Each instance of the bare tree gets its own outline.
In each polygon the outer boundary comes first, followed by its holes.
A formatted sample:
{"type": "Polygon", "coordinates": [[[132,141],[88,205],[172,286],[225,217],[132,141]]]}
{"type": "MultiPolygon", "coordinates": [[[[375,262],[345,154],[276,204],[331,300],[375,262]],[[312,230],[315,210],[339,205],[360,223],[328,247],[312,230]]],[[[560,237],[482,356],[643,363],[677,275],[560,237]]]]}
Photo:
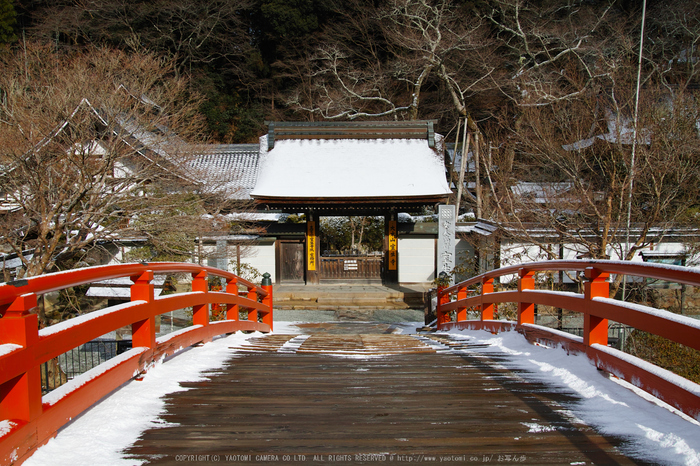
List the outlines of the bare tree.
{"type": "Polygon", "coordinates": [[[669,93],[675,95],[697,87],[700,71],[700,50],[698,46],[700,42],[700,4],[692,0],[680,0],[670,5],[661,5],[651,9],[647,17],[648,30],[652,39],[646,41],[645,59],[644,64],[650,76],[655,76],[669,93]]]}
{"type": "Polygon", "coordinates": [[[343,17],[342,27],[327,32],[327,41],[309,58],[308,69],[309,85],[303,86],[288,98],[288,103],[296,108],[327,119],[351,119],[373,117],[417,119],[421,110],[423,92],[430,82],[442,81],[456,112],[463,115],[468,113],[466,100],[487,83],[486,77],[495,72],[496,60],[487,58],[487,54],[493,51],[489,46],[483,21],[473,15],[468,15],[450,0],[393,0],[385,8],[378,10],[367,9],[359,0],[338,10],[343,17]]]}
{"type": "Polygon", "coordinates": [[[178,64],[176,72],[188,71],[193,66],[201,66],[217,62],[228,63],[230,68],[245,74],[246,70],[241,65],[252,49],[250,34],[244,12],[253,4],[248,0],[227,1],[223,0],[154,1],[100,0],[80,0],[66,4],[59,2],[42,11],[34,31],[38,36],[49,39],[61,37],[72,43],[77,44],[87,41],[91,43],[108,43],[137,52],[147,52],[169,57],[178,64]]]}
{"type": "Polygon", "coordinates": [[[682,230],[689,208],[697,204],[697,193],[700,189],[700,162],[696,122],[700,120],[700,103],[695,94],[684,94],[673,97],[660,86],[654,90],[648,85],[641,99],[634,173],[631,166],[631,147],[635,135],[630,115],[616,113],[609,99],[601,101],[599,95],[589,93],[586,99],[565,100],[541,107],[529,107],[523,110],[518,128],[509,134],[507,141],[493,152],[495,165],[511,169],[490,172],[493,179],[492,207],[513,238],[527,244],[538,245],[541,252],[551,259],[559,258],[560,251],[551,244],[566,244],[583,257],[604,258],[614,256],[629,260],[642,248],[662,241],[672,232],[682,230]],[[631,229],[626,230],[629,207],[631,229]],[[632,175],[635,179],[632,197],[630,193],[632,175]]]}
{"type": "Polygon", "coordinates": [[[700,37],[700,10],[694,2],[680,2],[676,8],[659,7],[647,13],[654,31],[674,32],[676,41],[654,33],[644,53],[638,118],[635,122],[635,92],[641,11],[624,17],[614,3],[602,4],[571,2],[536,9],[519,0],[495,0],[493,9],[485,16],[494,24],[504,48],[519,58],[510,83],[500,86],[513,102],[516,114],[508,113],[490,135],[493,164],[484,166],[491,190],[490,205],[495,219],[508,224],[510,233],[524,242],[535,244],[552,259],[560,254],[549,246],[556,241],[573,245],[580,254],[600,259],[613,254],[628,260],[649,243],[663,240],[672,230],[681,228],[689,208],[697,204],[699,171],[697,148],[698,97],[690,90],[697,81],[696,43],[700,37]],[[636,162],[632,158],[633,141],[636,148],[636,162]]]}
{"type": "Polygon", "coordinates": [[[197,112],[199,99],[190,93],[185,81],[174,77],[172,65],[149,54],[131,54],[94,47],[80,52],[61,53],[48,46],[31,46],[0,57],[0,139],[2,170],[0,185],[5,209],[0,219],[0,241],[5,252],[16,252],[23,265],[19,275],[31,276],[83,263],[91,250],[106,241],[147,234],[149,224],[170,222],[170,233],[185,231],[185,222],[174,219],[201,216],[205,211],[194,180],[187,170],[192,147],[184,140],[200,138],[201,121],[197,112]]]}
{"type": "Polygon", "coordinates": [[[492,25],[501,53],[508,56],[510,73],[500,77],[505,78],[494,82],[509,99],[519,106],[540,106],[575,97],[600,84],[601,80],[609,76],[609,70],[619,64],[616,60],[625,59],[622,53],[628,50],[626,42],[630,36],[620,33],[620,29],[627,32],[627,21],[614,7],[616,2],[612,0],[605,2],[587,2],[576,0],[564,2],[540,2],[536,4],[522,0],[494,0],[480,15],[492,25]]]}

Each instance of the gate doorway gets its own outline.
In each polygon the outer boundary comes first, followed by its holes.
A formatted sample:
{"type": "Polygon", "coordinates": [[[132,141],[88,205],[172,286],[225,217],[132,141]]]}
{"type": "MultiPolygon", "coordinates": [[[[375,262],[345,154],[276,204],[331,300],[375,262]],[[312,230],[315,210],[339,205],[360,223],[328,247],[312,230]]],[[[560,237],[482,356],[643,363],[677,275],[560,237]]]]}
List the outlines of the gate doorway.
{"type": "Polygon", "coordinates": [[[381,283],[383,278],[385,223],[384,218],[379,216],[348,216],[346,217],[321,217],[319,237],[321,252],[318,262],[318,279],[323,282],[342,282],[381,283]]]}

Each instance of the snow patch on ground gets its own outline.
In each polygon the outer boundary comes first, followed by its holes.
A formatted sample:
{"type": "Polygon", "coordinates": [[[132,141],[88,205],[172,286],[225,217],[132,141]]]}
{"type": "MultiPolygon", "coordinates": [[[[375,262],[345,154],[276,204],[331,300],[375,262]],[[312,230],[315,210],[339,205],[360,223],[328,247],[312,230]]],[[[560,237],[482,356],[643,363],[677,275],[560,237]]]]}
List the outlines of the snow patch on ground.
{"type": "Polygon", "coordinates": [[[259,333],[245,334],[238,332],[227,337],[218,339],[190,351],[183,352],[176,357],[158,365],[149,370],[141,381],[131,381],[93,407],[59,432],[58,436],[39,449],[25,462],[24,466],[43,466],[49,464],[53,466],[91,466],[97,464],[115,466],[130,466],[143,464],[137,460],[123,458],[121,452],[135,442],[141,433],[150,428],[164,425],[158,418],[164,411],[164,395],[184,390],[179,383],[204,380],[207,376],[205,372],[220,368],[228,358],[237,353],[229,347],[244,344],[252,337],[258,337],[259,333]]]}
{"type": "Polygon", "coordinates": [[[518,332],[506,332],[495,335],[479,330],[454,330],[449,333],[454,337],[467,340],[471,343],[489,346],[470,348],[470,352],[508,354],[508,366],[527,370],[530,375],[521,375],[570,390],[580,397],[581,401],[573,406],[567,406],[572,415],[603,433],[620,437],[630,441],[625,447],[625,453],[635,455],[650,461],[666,465],[700,466],[700,423],[674,413],[663,407],[661,402],[650,402],[652,396],[640,397],[633,391],[609,378],[603,376],[584,354],[568,355],[563,350],[532,345],[518,332]]]}
{"type": "MultiPolygon", "coordinates": [[[[507,354],[507,366],[528,370],[521,377],[540,380],[578,394],[581,401],[562,411],[568,418],[594,426],[602,433],[628,439],[625,452],[659,464],[700,466],[700,423],[680,416],[640,396],[620,382],[603,376],[584,355],[568,355],[562,350],[532,345],[518,332],[507,332],[496,335],[477,330],[455,330],[449,333],[455,338],[467,340],[471,343],[486,346],[469,348],[470,353],[507,354]]],[[[56,466],[105,464],[117,466],[142,464],[134,459],[124,459],[121,452],[135,442],[144,430],[165,425],[157,419],[164,411],[163,397],[169,393],[183,390],[179,382],[203,380],[208,376],[205,372],[222,368],[225,361],[237,353],[229,347],[246,344],[247,340],[260,334],[244,334],[240,332],[182,353],[152,368],[142,380],[128,383],[64,428],[59,434],[24,463],[29,466],[50,464],[56,466]]],[[[300,334],[304,332],[292,322],[275,322],[275,334],[300,334]]],[[[527,429],[547,429],[551,426],[532,424],[527,429]]],[[[412,323],[404,325],[406,333],[416,325],[412,323]]],[[[11,425],[0,423],[0,433],[11,425]]],[[[367,356],[352,355],[361,359],[367,356]]]]}
{"type": "Polygon", "coordinates": [[[300,335],[291,339],[282,345],[276,352],[283,353],[296,353],[301,346],[311,335],[300,335]]]}
{"type": "Polygon", "coordinates": [[[550,432],[556,430],[556,427],[543,425],[536,423],[520,423],[528,427],[528,431],[529,433],[533,433],[550,432]]]}

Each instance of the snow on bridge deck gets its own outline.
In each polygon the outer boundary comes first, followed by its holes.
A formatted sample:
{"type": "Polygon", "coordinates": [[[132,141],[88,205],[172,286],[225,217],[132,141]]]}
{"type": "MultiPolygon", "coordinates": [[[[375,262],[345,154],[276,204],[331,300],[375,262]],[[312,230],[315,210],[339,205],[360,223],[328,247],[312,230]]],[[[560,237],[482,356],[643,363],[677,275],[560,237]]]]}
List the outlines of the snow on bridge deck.
{"type": "Polygon", "coordinates": [[[270,336],[236,334],[190,350],[150,370],[142,381],[132,381],[76,420],[24,464],[30,465],[133,464],[330,464],[404,463],[409,462],[471,464],[490,463],[567,464],[700,464],[700,425],[651,403],[597,371],[584,356],[567,356],[563,350],[533,346],[516,333],[491,334],[479,331],[419,336],[406,335],[416,326],[364,323],[276,325],[276,332],[270,336]]]}

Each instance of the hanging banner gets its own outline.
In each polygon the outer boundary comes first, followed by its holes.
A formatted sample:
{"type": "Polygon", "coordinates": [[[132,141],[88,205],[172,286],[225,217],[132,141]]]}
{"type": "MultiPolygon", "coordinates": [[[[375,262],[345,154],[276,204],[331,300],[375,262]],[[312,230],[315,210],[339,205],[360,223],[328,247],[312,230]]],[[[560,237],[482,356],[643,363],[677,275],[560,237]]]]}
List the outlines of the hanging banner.
{"type": "Polygon", "coordinates": [[[308,271],[316,271],[317,255],[317,245],[316,226],[314,221],[307,221],[307,253],[308,261],[307,259],[308,267],[308,271]]]}
{"type": "Polygon", "coordinates": [[[455,205],[439,205],[438,210],[439,227],[438,232],[438,240],[437,275],[444,271],[450,277],[455,266],[455,232],[456,226],[455,209],[455,205]]]}
{"type": "Polygon", "coordinates": [[[388,224],[388,270],[397,270],[397,252],[398,248],[397,237],[397,222],[392,220],[388,224]]]}

